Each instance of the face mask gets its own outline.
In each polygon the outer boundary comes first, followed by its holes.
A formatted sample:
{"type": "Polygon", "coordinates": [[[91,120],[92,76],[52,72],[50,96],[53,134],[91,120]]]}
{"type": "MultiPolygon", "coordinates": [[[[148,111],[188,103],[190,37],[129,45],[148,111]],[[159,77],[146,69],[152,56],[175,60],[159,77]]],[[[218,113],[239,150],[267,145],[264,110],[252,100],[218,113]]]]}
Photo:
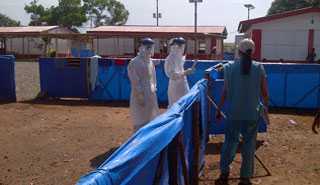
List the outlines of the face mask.
{"type": "Polygon", "coordinates": [[[170,53],[180,56],[183,56],[185,51],[185,45],[180,45],[174,44],[176,45],[172,45],[170,49],[170,53]]]}
{"type": "Polygon", "coordinates": [[[154,45],[146,45],[148,46],[143,45],[141,46],[140,46],[139,50],[139,54],[144,57],[147,58],[151,58],[154,54],[154,45]]]}

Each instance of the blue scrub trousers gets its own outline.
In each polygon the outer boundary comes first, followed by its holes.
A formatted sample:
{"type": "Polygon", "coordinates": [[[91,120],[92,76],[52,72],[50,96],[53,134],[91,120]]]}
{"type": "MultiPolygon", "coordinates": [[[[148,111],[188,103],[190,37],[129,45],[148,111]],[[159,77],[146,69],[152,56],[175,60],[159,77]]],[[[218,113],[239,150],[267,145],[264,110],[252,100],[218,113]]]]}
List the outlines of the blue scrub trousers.
{"type": "Polygon", "coordinates": [[[222,174],[229,174],[230,167],[229,167],[233,160],[234,160],[239,142],[240,133],[243,138],[243,145],[241,149],[242,160],[240,174],[240,178],[248,178],[252,177],[254,169],[254,159],[256,144],[258,121],[240,121],[230,120],[226,122],[225,135],[225,140],[222,148],[220,164],[220,169],[222,174]]]}

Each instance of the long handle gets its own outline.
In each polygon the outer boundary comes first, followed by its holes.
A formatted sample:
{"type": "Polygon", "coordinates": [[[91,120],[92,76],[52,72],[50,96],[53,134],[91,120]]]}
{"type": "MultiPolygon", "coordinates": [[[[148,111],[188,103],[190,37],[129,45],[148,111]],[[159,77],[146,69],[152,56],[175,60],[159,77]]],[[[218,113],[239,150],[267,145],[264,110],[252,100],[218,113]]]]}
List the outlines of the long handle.
{"type": "Polygon", "coordinates": [[[220,114],[225,118],[223,119],[227,119],[227,117],[224,112],[222,112],[215,102],[210,98],[212,97],[207,96],[208,99],[216,109],[216,110],[220,112],[220,114]]]}

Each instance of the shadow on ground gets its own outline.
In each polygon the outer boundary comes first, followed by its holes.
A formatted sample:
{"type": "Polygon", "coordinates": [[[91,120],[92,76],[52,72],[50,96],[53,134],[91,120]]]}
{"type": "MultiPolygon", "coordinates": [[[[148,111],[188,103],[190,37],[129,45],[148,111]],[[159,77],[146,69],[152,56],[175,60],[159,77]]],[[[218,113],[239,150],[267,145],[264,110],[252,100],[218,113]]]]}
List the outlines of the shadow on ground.
{"type": "MultiPolygon", "coordinates": [[[[95,106],[114,107],[129,107],[129,101],[93,101],[86,99],[73,99],[75,98],[70,99],[66,98],[67,99],[55,98],[49,98],[45,99],[35,99],[20,101],[19,103],[31,104],[44,105],[53,105],[72,106],[95,106]]],[[[166,109],[167,107],[167,103],[159,103],[159,108],[166,109]]],[[[1,101],[0,103],[1,105],[1,101]]]]}
{"type": "Polygon", "coordinates": [[[112,155],[119,147],[114,147],[112,148],[106,152],[97,156],[90,160],[90,166],[95,169],[97,168],[112,155]]]}
{"type": "Polygon", "coordinates": [[[44,105],[53,105],[72,106],[98,106],[117,107],[129,107],[129,103],[125,101],[112,101],[108,102],[100,101],[90,101],[86,99],[63,99],[53,98],[50,98],[46,99],[36,99],[21,101],[19,103],[31,104],[44,105]]]}
{"type": "MultiPolygon", "coordinates": [[[[219,142],[217,143],[208,143],[207,146],[206,151],[206,155],[220,155],[221,150],[223,143],[224,142],[219,142]]],[[[256,150],[257,150],[263,145],[264,141],[260,140],[258,140],[256,144],[256,150]]],[[[240,153],[241,151],[242,142],[240,142],[238,148],[237,153],[240,153]]]]}

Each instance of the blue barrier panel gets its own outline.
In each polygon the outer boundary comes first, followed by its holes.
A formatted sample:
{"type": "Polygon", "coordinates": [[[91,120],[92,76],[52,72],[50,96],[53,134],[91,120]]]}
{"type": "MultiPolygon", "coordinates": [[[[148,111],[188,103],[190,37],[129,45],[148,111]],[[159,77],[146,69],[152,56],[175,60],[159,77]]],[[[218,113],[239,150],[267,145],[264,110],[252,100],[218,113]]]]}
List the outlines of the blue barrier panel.
{"type": "MultiPolygon", "coordinates": [[[[168,146],[178,134],[182,133],[182,140],[185,147],[184,149],[189,177],[191,177],[194,173],[191,169],[193,162],[193,152],[194,146],[191,140],[192,136],[192,106],[195,102],[200,101],[201,107],[201,125],[203,125],[204,118],[202,116],[208,114],[204,111],[208,110],[203,103],[206,99],[205,95],[206,89],[206,81],[202,80],[197,83],[190,91],[188,94],[183,97],[165,113],[161,115],[139,130],[124,144],[114,153],[99,167],[94,171],[80,178],[77,185],[120,185],[124,184],[137,185],[148,185],[153,184],[155,175],[159,161],[161,153],[166,156],[168,146]]],[[[159,184],[168,185],[168,166],[166,157],[164,157],[161,179],[159,184]]],[[[183,183],[181,162],[179,165],[179,181],[183,183]]],[[[202,136],[201,141],[205,140],[208,137],[203,133],[202,136]]],[[[203,153],[205,145],[201,147],[201,152],[203,153]]],[[[206,129],[201,132],[207,133],[206,129]]],[[[200,165],[205,161],[201,160],[200,165]]],[[[203,145],[205,142],[200,143],[203,145]]],[[[204,154],[202,154],[202,159],[204,154]]]]}
{"type": "Polygon", "coordinates": [[[235,54],[233,53],[228,52],[224,52],[224,53],[223,59],[226,60],[234,60],[235,56],[235,54]]]}
{"type": "Polygon", "coordinates": [[[285,77],[286,77],[285,73],[283,70],[283,66],[281,65],[268,64],[264,64],[264,67],[266,71],[267,75],[268,84],[270,100],[270,106],[275,107],[285,107],[286,102],[285,104],[286,95],[285,90],[286,92],[286,81],[287,81],[285,77]]]}
{"type": "Polygon", "coordinates": [[[269,90],[270,96],[270,106],[274,107],[291,108],[316,108],[320,107],[320,65],[316,64],[264,64],[268,77],[269,90]]]}
{"type": "Polygon", "coordinates": [[[15,57],[10,55],[1,55],[0,58],[0,100],[9,101],[16,101],[15,81],[15,57]]]}
{"type": "Polygon", "coordinates": [[[80,50],[79,56],[82,58],[91,57],[95,55],[93,51],[89,49],[84,49],[80,50]]]}
{"type": "Polygon", "coordinates": [[[45,94],[50,97],[62,97],[83,98],[87,98],[89,94],[90,90],[89,85],[89,77],[88,72],[90,71],[88,66],[88,59],[83,58],[79,61],[73,62],[66,59],[60,58],[40,58],[39,60],[40,80],[41,92],[45,94]]]}
{"type": "Polygon", "coordinates": [[[131,90],[130,83],[127,72],[127,65],[129,61],[125,60],[121,63],[116,61],[112,59],[99,59],[99,67],[98,78],[95,89],[90,95],[89,100],[112,101],[128,101],[130,98],[130,92],[131,90]]]}

